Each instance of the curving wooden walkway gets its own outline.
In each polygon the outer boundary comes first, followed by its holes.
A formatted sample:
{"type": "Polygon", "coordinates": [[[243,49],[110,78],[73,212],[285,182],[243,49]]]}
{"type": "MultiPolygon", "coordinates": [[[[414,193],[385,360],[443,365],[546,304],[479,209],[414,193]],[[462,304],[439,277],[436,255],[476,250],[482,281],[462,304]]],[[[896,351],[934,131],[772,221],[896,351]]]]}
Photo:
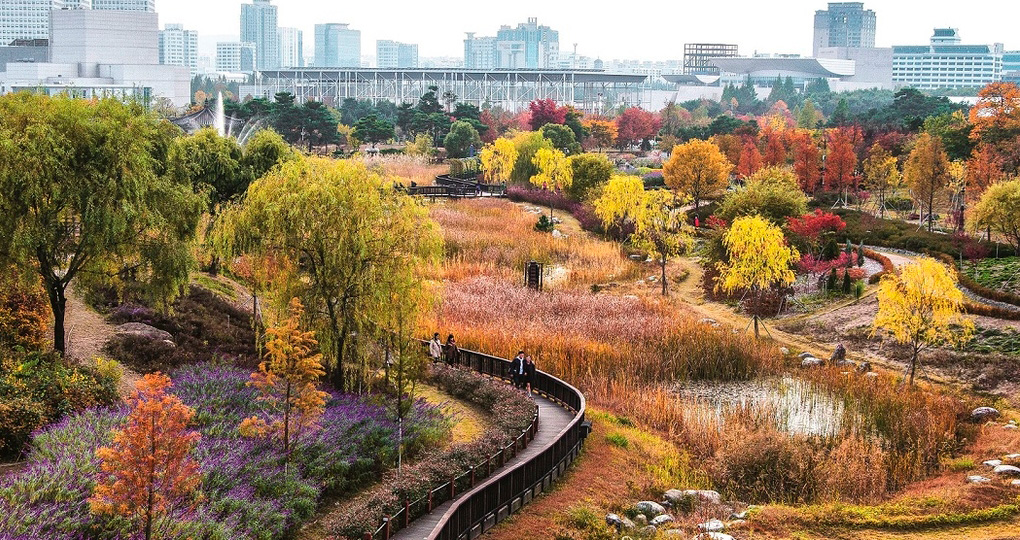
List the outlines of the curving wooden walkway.
{"type": "Polygon", "coordinates": [[[461,494],[456,498],[437,507],[432,512],[413,521],[409,527],[401,530],[390,538],[399,540],[426,540],[432,538],[445,521],[448,513],[453,505],[461,499],[481,490],[492,481],[498,480],[503,472],[517,467],[548,448],[557,441],[562,433],[575,417],[575,413],[550,400],[535,394],[534,399],[539,408],[539,418],[538,431],[528,447],[513,458],[507,461],[505,466],[493,474],[491,478],[474,489],[461,494]]]}

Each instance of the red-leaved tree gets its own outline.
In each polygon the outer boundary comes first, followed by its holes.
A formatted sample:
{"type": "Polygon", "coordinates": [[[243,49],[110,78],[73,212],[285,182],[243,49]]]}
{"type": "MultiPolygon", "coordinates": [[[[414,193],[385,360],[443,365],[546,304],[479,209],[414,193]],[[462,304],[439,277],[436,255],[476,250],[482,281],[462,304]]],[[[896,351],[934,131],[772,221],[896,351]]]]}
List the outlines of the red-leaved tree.
{"type": "Polygon", "coordinates": [[[808,194],[812,194],[818,187],[821,175],[821,152],[809,134],[805,133],[796,138],[793,145],[794,167],[801,189],[808,194]]]}
{"type": "Polygon", "coordinates": [[[818,253],[823,236],[837,233],[845,229],[846,224],[841,217],[835,214],[816,209],[813,213],[806,214],[800,217],[787,217],[787,228],[789,232],[803,239],[808,245],[814,254],[818,253]]]}
{"type": "Polygon", "coordinates": [[[622,148],[640,143],[654,138],[661,126],[661,116],[637,107],[626,108],[616,119],[617,131],[617,145],[622,148]]]}
{"type": "Polygon", "coordinates": [[[737,168],[738,175],[742,178],[749,177],[762,168],[763,158],[753,138],[747,137],[742,147],[737,168]]]}
{"type": "Polygon", "coordinates": [[[786,164],[787,156],[787,149],[782,134],[771,130],[765,137],[766,142],[763,160],[766,167],[777,166],[781,166],[786,164]]]}
{"type": "Polygon", "coordinates": [[[157,373],[144,376],[138,383],[135,392],[127,399],[130,410],[123,428],[114,432],[112,446],[100,448],[95,452],[101,463],[102,475],[89,502],[92,513],[114,515],[126,518],[136,525],[147,540],[164,537],[159,528],[169,523],[167,518],[192,511],[197,503],[195,491],[201,480],[199,465],[191,455],[200,438],[198,433],[188,429],[195,415],[194,410],[182,403],[179,398],[166,392],[172,383],[169,377],[157,373]]]}
{"type": "Polygon", "coordinates": [[[850,127],[833,129],[829,136],[829,145],[825,163],[825,171],[824,178],[825,188],[830,191],[841,192],[848,189],[856,188],[857,178],[855,173],[857,162],[857,156],[855,150],[855,145],[859,138],[857,128],[850,127]]]}
{"type": "Polygon", "coordinates": [[[533,101],[529,103],[530,121],[530,127],[534,132],[547,124],[563,124],[566,118],[567,108],[557,106],[556,102],[548,98],[533,101]]]}

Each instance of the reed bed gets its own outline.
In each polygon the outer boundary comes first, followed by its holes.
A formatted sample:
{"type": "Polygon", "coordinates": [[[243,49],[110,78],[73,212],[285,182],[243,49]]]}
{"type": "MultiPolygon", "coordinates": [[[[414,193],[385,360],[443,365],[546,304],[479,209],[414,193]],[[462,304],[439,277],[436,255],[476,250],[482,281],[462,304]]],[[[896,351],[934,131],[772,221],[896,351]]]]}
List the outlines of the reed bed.
{"type": "Polygon", "coordinates": [[[443,278],[458,281],[481,275],[502,277],[517,283],[523,280],[523,266],[532,260],[563,268],[567,271],[566,284],[582,286],[634,278],[641,274],[641,268],[624,257],[619,244],[603,241],[584,234],[572,234],[564,239],[533,230],[539,215],[525,211],[519,206],[502,199],[479,200],[452,202],[431,207],[431,217],[441,225],[446,245],[446,263],[443,270],[443,278]]]}
{"type": "Polygon", "coordinates": [[[356,158],[365,164],[369,168],[389,177],[395,177],[401,180],[403,184],[408,185],[413,182],[419,185],[433,185],[436,177],[449,172],[449,167],[444,163],[434,164],[429,157],[399,154],[374,156],[362,155],[356,158]]]}

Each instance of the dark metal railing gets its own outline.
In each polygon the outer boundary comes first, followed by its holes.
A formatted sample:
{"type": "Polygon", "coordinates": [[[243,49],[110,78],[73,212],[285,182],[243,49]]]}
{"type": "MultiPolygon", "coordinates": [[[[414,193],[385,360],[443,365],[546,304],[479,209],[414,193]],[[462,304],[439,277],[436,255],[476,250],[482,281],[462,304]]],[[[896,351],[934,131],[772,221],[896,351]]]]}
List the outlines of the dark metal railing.
{"type": "MultiPolygon", "coordinates": [[[[414,501],[405,499],[403,508],[383,520],[374,533],[364,533],[365,540],[387,540],[400,529],[407,527],[415,519],[432,512],[434,508],[447,501],[457,499],[444,514],[428,538],[437,540],[472,539],[519,509],[540,493],[547,490],[577,456],[590,430],[590,424],[585,421],[586,402],[582,393],[567,383],[542,371],[536,371],[531,390],[575,412],[574,418],[556,437],[555,441],[540,453],[503,471],[504,463],[527,447],[538,432],[539,416],[537,405],[531,423],[507,446],[461,474],[429,490],[426,495],[414,501]]],[[[480,373],[510,381],[510,362],[501,358],[461,348],[457,363],[480,373]]]]}

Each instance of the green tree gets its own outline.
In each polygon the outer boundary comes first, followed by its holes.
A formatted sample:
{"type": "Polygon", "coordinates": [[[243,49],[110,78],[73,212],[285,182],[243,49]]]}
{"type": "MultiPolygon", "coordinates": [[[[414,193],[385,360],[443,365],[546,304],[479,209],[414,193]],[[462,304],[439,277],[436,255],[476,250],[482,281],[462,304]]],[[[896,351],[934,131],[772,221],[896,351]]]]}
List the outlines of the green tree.
{"type": "Polygon", "coordinates": [[[573,155],[581,152],[581,146],[576,140],[574,131],[568,126],[560,124],[545,124],[539,130],[546,139],[549,139],[553,147],[567,155],[573,155]]]}
{"type": "Polygon", "coordinates": [[[260,178],[280,163],[296,159],[297,155],[294,151],[283,139],[280,135],[270,129],[262,129],[255,133],[248,141],[244,147],[240,163],[247,180],[245,187],[251,182],[260,178]]]}
{"type": "Polygon", "coordinates": [[[452,126],[449,132],[444,139],[443,144],[449,157],[454,158],[459,158],[468,157],[472,147],[476,151],[481,148],[482,144],[481,139],[477,131],[469,122],[463,121],[456,121],[452,126]]]}
{"type": "Polygon", "coordinates": [[[532,177],[539,173],[538,168],[533,161],[536,154],[542,148],[553,149],[552,143],[538,132],[522,132],[515,135],[512,140],[517,151],[511,179],[512,183],[525,185],[530,183],[532,177]]]}
{"type": "Polygon", "coordinates": [[[19,93],[0,97],[0,257],[7,258],[27,274],[38,273],[46,290],[54,318],[54,348],[65,352],[66,290],[71,283],[91,284],[132,278],[147,283],[146,291],[156,300],[168,303],[186,282],[194,261],[190,249],[206,199],[194,192],[191,178],[181,180],[167,173],[167,153],[177,129],[166,123],[160,123],[136,104],[126,105],[112,98],[93,101],[19,93]]]}
{"type": "Polygon", "coordinates": [[[663,296],[668,295],[667,265],[669,260],[686,252],[693,243],[693,229],[686,224],[686,214],[681,208],[688,202],[662,189],[645,190],[639,177],[622,175],[611,178],[602,195],[595,203],[596,214],[607,227],[628,223],[635,228],[629,240],[638,248],[646,251],[659,262],[661,273],[661,292],[663,296]]]}
{"type": "Polygon", "coordinates": [[[1016,251],[1020,252],[1020,179],[1015,179],[998,183],[988,187],[973,210],[972,222],[974,226],[980,229],[987,228],[1004,236],[1016,251]]]}
{"type": "Polygon", "coordinates": [[[612,162],[604,154],[585,153],[569,157],[569,162],[572,173],[572,181],[567,191],[568,195],[574,199],[580,201],[585,199],[609,181],[614,169],[612,162]]]}
{"type": "Polygon", "coordinates": [[[353,127],[353,135],[359,140],[368,142],[374,145],[387,140],[391,139],[395,136],[393,124],[372,114],[370,114],[357,121],[353,127]]]}
{"type": "Polygon", "coordinates": [[[745,187],[729,194],[724,198],[716,214],[729,221],[742,217],[759,215],[778,225],[786,223],[786,217],[798,217],[804,214],[807,208],[807,198],[799,187],[796,175],[787,168],[773,167],[760,170],[747,178],[745,187]]]}
{"type": "Polygon", "coordinates": [[[428,218],[427,208],[420,202],[395,190],[393,180],[374,173],[358,162],[309,158],[287,162],[251,185],[243,202],[224,211],[216,228],[223,251],[232,256],[247,254],[259,257],[271,253],[299,262],[297,286],[307,309],[317,322],[318,339],[325,357],[327,376],[337,390],[348,391],[363,388],[368,368],[364,347],[373,339],[386,335],[379,322],[390,316],[389,282],[399,279],[421,282],[438,260],[442,247],[436,224],[428,218]]]}

